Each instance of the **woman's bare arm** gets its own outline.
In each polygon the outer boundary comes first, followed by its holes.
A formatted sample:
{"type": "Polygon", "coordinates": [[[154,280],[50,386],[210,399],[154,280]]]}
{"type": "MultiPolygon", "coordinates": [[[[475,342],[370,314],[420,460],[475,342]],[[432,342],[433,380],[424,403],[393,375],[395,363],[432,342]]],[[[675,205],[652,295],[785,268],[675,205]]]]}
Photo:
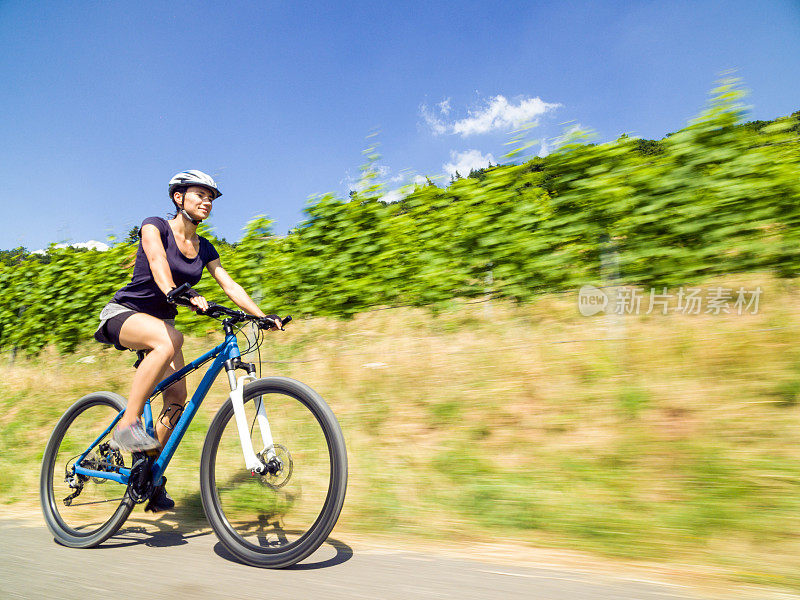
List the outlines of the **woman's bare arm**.
{"type": "Polygon", "coordinates": [[[148,223],[141,228],[141,234],[142,246],[147,257],[148,261],[155,283],[165,295],[176,286],[172,277],[164,246],[161,239],[161,235],[158,229],[155,225],[148,223]]]}
{"type": "Polygon", "coordinates": [[[207,264],[208,271],[217,282],[228,297],[241,309],[250,314],[260,317],[266,316],[240,285],[236,283],[222,266],[220,259],[215,259],[207,264]]]}

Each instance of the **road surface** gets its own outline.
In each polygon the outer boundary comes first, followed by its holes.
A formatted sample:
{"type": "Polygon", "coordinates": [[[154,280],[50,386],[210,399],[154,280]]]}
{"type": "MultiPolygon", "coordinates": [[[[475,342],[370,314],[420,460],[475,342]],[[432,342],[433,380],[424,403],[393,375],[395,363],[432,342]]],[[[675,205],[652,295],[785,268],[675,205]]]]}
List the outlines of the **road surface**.
{"type": "Polygon", "coordinates": [[[30,519],[0,519],[0,599],[121,599],[207,599],[228,597],[345,600],[366,598],[385,600],[435,599],[570,600],[700,600],[704,597],[680,585],[561,568],[468,559],[434,553],[417,552],[347,541],[347,535],[335,533],[315,554],[293,568],[281,570],[259,569],[237,563],[208,528],[197,530],[134,514],[118,534],[97,549],[79,550],[57,546],[45,526],[30,519]]]}

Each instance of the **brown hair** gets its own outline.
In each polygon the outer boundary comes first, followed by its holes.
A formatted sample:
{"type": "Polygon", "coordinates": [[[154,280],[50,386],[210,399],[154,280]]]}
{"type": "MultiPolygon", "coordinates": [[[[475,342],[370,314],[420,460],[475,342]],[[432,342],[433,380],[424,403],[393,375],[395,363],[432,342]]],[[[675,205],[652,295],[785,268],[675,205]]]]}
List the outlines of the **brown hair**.
{"type": "Polygon", "coordinates": [[[169,218],[171,219],[175,218],[180,211],[182,207],[178,205],[174,198],[174,193],[180,193],[184,195],[188,189],[189,186],[176,186],[172,193],[171,199],[175,207],[175,211],[171,214],[168,214],[169,218]]]}

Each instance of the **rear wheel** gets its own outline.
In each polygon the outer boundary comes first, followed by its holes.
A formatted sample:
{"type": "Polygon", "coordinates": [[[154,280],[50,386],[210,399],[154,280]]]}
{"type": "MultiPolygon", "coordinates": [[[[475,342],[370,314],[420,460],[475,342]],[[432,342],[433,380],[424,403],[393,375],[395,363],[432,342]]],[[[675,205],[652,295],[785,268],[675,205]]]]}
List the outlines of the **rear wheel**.
{"type": "MultiPolygon", "coordinates": [[[[122,397],[111,392],[96,392],[81,398],[66,411],[53,430],[44,453],[40,481],[40,499],[45,521],[57,541],[67,546],[84,548],[98,545],[114,534],[125,521],[134,507],[134,503],[126,492],[127,486],[108,479],[88,477],[74,473],[75,461],[104,431],[127,404],[122,397]]],[[[95,445],[82,462],[82,466],[102,471],[112,471],[130,461],[130,457],[113,450],[108,445],[109,433],[95,445]]]]}
{"type": "Polygon", "coordinates": [[[254,452],[263,451],[262,460],[271,472],[254,476],[246,468],[231,399],[219,409],[208,431],[201,459],[201,498],[206,515],[216,534],[228,550],[245,563],[262,567],[279,568],[291,565],[309,556],[325,541],[338,519],[345,497],[347,474],[347,459],[343,435],[333,412],[316,392],[298,381],[281,377],[263,379],[247,384],[244,389],[244,404],[254,452]],[[259,402],[263,402],[274,442],[270,448],[264,448],[259,425],[255,418],[259,402]]]}

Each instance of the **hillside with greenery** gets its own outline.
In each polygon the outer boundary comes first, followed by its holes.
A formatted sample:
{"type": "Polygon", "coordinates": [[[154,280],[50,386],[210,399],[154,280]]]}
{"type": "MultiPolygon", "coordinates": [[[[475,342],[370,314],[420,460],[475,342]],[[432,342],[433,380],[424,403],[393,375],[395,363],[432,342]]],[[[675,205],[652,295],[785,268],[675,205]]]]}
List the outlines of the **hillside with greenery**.
{"type": "MultiPolygon", "coordinates": [[[[244,238],[232,246],[204,231],[219,246],[223,264],[264,306],[304,315],[347,317],[376,306],[436,306],[454,299],[487,295],[524,303],[545,292],[569,289],[603,280],[603,256],[614,255],[615,271],[625,283],[648,285],[686,284],[720,274],[747,271],[770,271],[783,278],[797,273],[800,266],[800,148],[798,113],[772,121],[746,123],[741,91],[729,82],[715,90],[708,107],[684,128],[658,141],[627,138],[596,145],[577,135],[548,157],[481,170],[441,188],[431,184],[418,186],[396,203],[383,203],[378,185],[344,199],[329,194],[312,200],[306,208],[306,220],[284,237],[273,236],[269,219],[260,216],[246,225],[244,238]]],[[[50,343],[67,352],[92,335],[99,310],[130,277],[136,238],[131,236],[105,253],[52,248],[43,256],[30,255],[20,249],[5,252],[0,259],[0,351],[14,348],[34,354],[50,343]]],[[[206,277],[197,288],[208,298],[222,300],[214,282],[206,277]]],[[[203,325],[195,323],[188,327],[201,334],[203,325]]]]}

